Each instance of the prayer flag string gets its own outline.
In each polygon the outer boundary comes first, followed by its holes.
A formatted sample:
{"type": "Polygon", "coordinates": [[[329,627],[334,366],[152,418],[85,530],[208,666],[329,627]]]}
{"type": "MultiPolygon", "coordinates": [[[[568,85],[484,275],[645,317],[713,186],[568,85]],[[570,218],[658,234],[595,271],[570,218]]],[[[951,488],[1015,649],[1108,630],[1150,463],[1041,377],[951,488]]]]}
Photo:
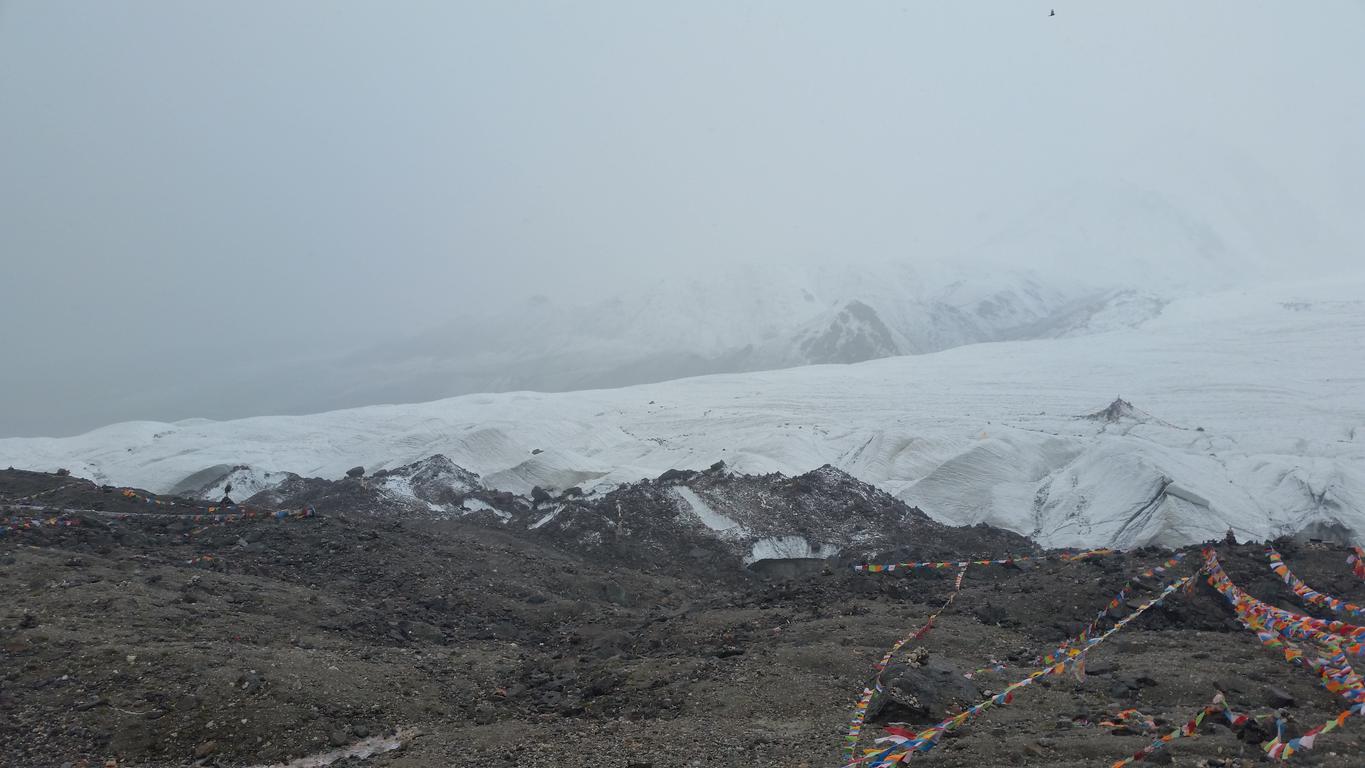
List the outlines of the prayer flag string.
{"type": "Polygon", "coordinates": [[[1238,621],[1251,631],[1265,647],[1282,653],[1287,661],[1306,667],[1316,674],[1324,688],[1345,698],[1351,705],[1331,719],[1296,738],[1285,739],[1283,723],[1277,721],[1277,735],[1261,747],[1273,759],[1285,759],[1297,752],[1312,749],[1318,736],[1340,727],[1352,715],[1365,714],[1365,682],[1353,669],[1348,658],[1348,651],[1359,656],[1360,643],[1356,642],[1360,628],[1338,622],[1327,622],[1269,606],[1238,588],[1222,568],[1213,549],[1206,548],[1203,554],[1209,582],[1231,605],[1238,621]],[[1328,650],[1328,656],[1309,653],[1295,639],[1318,643],[1328,650]],[[1340,633],[1323,627],[1339,627],[1347,631],[1340,633]]]}
{"type": "Polygon", "coordinates": [[[844,750],[847,763],[854,760],[870,705],[877,694],[883,692],[882,676],[896,653],[907,644],[922,637],[932,628],[937,617],[952,604],[961,590],[968,564],[961,564],[957,573],[953,589],[943,604],[929,616],[922,626],[896,642],[874,666],[875,675],[855,703],[854,712],[845,739],[844,750]]]}
{"type": "Polygon", "coordinates": [[[1265,550],[1271,569],[1300,599],[1309,604],[1319,606],[1337,613],[1344,613],[1360,618],[1365,618],[1365,608],[1325,593],[1313,589],[1291,571],[1275,548],[1268,545],[1265,550]]]}
{"type": "Polygon", "coordinates": [[[1063,675],[1083,663],[1087,654],[1152,607],[1161,603],[1170,595],[1192,581],[1193,575],[1180,578],[1169,584],[1159,593],[1101,635],[1087,640],[1084,647],[1072,649],[1072,656],[1055,664],[1034,671],[1029,676],[1009,685],[1001,692],[916,734],[897,728],[888,728],[886,737],[876,740],[878,744],[890,743],[889,747],[867,750],[863,757],[849,762],[845,767],[862,766],[873,768],[900,764],[916,755],[928,752],[937,746],[943,734],[960,726],[987,709],[1012,703],[1016,692],[1044,675],[1063,675]]]}
{"type": "Polygon", "coordinates": [[[1347,564],[1351,566],[1353,574],[1360,579],[1365,580],[1365,550],[1358,546],[1351,546],[1352,553],[1347,557],[1347,564]]]}

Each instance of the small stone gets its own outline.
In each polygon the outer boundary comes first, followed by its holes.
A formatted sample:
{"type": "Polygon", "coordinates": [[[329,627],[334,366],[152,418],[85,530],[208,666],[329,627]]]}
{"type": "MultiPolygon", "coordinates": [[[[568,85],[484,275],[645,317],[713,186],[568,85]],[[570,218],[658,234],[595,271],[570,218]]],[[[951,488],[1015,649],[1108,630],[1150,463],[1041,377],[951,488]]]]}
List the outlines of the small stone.
{"type": "Polygon", "coordinates": [[[349,741],[349,737],[346,731],[338,729],[330,732],[328,738],[331,744],[338,747],[346,745],[349,741]]]}
{"type": "Polygon", "coordinates": [[[193,755],[195,759],[201,759],[209,756],[216,752],[218,748],[218,743],[214,740],[209,740],[198,745],[194,750],[193,755]]]}

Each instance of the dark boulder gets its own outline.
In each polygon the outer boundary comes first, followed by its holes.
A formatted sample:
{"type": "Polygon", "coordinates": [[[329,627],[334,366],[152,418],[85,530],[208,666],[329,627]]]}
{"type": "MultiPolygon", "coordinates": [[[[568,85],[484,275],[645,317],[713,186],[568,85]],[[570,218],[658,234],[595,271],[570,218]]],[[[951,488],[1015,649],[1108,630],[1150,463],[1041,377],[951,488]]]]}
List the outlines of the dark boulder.
{"type": "Polygon", "coordinates": [[[904,657],[893,661],[881,675],[884,692],[875,696],[868,706],[868,721],[889,721],[904,720],[910,722],[937,721],[965,707],[977,703],[982,697],[980,689],[970,680],[965,677],[963,670],[942,660],[930,658],[924,649],[917,649],[904,657]]]}
{"type": "Polygon", "coordinates": [[[658,476],[657,481],[660,483],[674,483],[683,482],[694,477],[697,473],[692,470],[670,469],[658,476]]]}
{"type": "Polygon", "coordinates": [[[1266,704],[1277,709],[1294,707],[1296,703],[1294,696],[1280,688],[1272,686],[1265,686],[1264,689],[1266,704]]]}

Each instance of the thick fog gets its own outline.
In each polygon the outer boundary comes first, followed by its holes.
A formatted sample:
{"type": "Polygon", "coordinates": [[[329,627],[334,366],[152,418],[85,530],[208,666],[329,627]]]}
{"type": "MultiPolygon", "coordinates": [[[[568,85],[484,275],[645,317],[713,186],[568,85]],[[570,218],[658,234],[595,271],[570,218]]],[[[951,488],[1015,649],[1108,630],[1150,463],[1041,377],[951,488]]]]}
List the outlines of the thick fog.
{"type": "MultiPolygon", "coordinates": [[[[1254,228],[1256,274],[1303,277],[1356,266],[1365,247],[1365,4],[1205,2],[674,3],[502,2],[83,3],[36,0],[0,6],[0,436],[73,434],[118,420],[243,416],[359,403],[327,392],[328,375],[309,363],[439,331],[462,317],[494,317],[534,296],[602,297],[740,262],[778,275],[799,265],[953,261],[988,248],[998,260],[1036,261],[1054,272],[1124,270],[1117,257],[1011,250],[1010,227],[1031,219],[1065,231],[1069,208],[1048,205],[1129,183],[1193,205],[1194,216],[1254,193],[1262,209],[1254,228]]],[[[448,394],[437,381],[411,396],[448,394]]]]}

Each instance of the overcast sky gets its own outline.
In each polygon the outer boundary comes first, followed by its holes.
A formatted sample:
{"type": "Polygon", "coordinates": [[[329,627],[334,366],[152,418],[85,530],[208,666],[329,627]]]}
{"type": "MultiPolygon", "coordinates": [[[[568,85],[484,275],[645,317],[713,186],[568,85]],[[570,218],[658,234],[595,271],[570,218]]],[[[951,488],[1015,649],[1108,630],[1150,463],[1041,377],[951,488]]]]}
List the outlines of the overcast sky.
{"type": "Polygon", "coordinates": [[[925,259],[965,248],[994,218],[1074,179],[1116,177],[1209,148],[1249,161],[1307,207],[1350,249],[1365,239],[1365,5],[1359,2],[1028,2],[494,2],[0,2],[0,435],[55,433],[76,428],[56,412],[79,405],[84,429],[99,422],[105,383],[174,369],[351,348],[440,323],[460,312],[552,291],[599,291],[724,260],[840,259],[867,256],[925,259]]]}

